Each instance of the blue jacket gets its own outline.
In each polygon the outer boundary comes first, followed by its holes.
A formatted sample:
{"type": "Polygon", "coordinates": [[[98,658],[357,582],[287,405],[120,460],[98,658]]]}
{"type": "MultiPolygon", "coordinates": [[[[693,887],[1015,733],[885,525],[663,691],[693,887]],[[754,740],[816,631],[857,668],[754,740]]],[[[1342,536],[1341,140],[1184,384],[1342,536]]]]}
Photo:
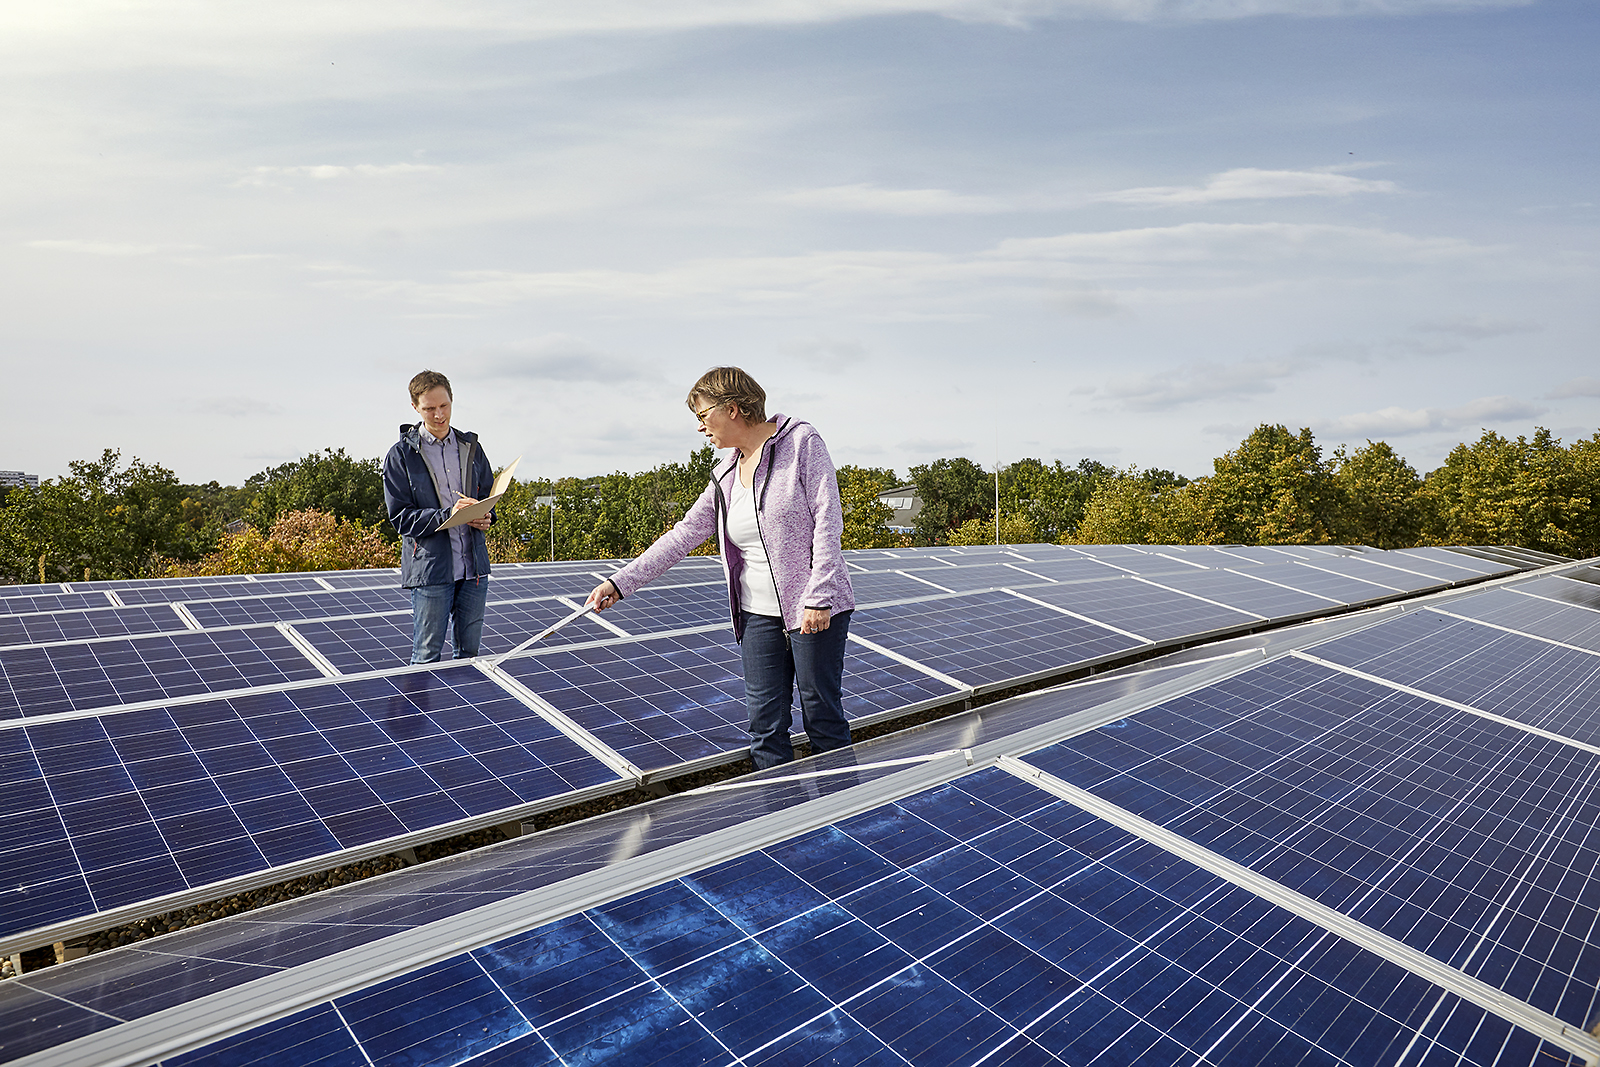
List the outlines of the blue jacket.
{"type": "MultiPolygon", "coordinates": [[[[399,441],[390,448],[383,465],[383,493],[390,523],[402,537],[401,574],[403,588],[453,583],[454,579],[449,531],[438,530],[453,511],[441,501],[442,493],[420,451],[420,424],[401,424],[399,441]]],[[[455,429],[461,455],[467,495],[481,500],[492,494],[494,473],[474,434],[455,429]]],[[[484,532],[467,527],[468,542],[477,575],[488,576],[491,569],[484,532]]]]}

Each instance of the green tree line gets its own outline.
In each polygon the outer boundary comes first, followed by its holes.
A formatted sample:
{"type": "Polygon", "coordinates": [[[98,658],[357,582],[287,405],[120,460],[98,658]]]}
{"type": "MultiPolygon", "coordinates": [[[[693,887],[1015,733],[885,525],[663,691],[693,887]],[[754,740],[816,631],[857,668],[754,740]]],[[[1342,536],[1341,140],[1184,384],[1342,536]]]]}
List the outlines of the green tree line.
{"type": "MultiPolygon", "coordinates": [[[[1565,445],[1545,428],[1512,440],[1492,431],[1453,448],[1441,466],[1422,475],[1383,440],[1325,453],[1310,430],[1263,423],[1212,464],[1212,473],[1190,480],[1165,469],[1116,469],[1088,459],[1074,465],[1022,458],[995,473],[964,457],[944,458],[908,469],[923,506],[910,535],[888,530],[892,513],[878,495],[903,483],[893,469],[845,465],[838,470],[847,548],[986,543],[1005,543],[1270,544],[1359,543],[1386,549],[1428,544],[1506,544],[1584,558],[1600,555],[1600,516],[1590,504],[1600,493],[1600,434],[1565,445]]],[[[97,460],[72,460],[67,475],[9,491],[0,507],[0,579],[15,583],[158,575],[392,565],[395,536],[384,514],[379,459],[355,459],[340,449],[326,449],[252,475],[241,487],[182,483],[171,470],[106,449],[97,460]]],[[[501,501],[489,539],[495,561],[625,558],[637,554],[677,521],[703,490],[716,457],[708,445],[675,462],[635,474],[517,480],[501,501]]]]}

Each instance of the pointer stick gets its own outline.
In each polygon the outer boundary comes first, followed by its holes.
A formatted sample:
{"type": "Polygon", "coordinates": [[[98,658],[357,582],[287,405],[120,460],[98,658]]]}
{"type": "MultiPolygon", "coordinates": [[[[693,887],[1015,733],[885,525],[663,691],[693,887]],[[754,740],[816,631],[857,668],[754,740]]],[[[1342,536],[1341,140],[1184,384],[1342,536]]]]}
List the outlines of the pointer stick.
{"type": "Polygon", "coordinates": [[[524,641],[509,651],[494,658],[494,662],[498,662],[513,655],[553,634],[575,620],[594,611],[593,605],[587,604],[557,622],[538,634],[524,641]]]}

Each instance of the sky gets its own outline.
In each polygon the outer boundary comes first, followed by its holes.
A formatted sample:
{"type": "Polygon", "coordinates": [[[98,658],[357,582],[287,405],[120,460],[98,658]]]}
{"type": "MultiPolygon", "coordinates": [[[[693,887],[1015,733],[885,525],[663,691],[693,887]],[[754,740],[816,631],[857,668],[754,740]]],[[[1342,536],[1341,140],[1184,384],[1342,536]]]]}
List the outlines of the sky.
{"type": "Polygon", "coordinates": [[[1512,437],[1543,425],[1568,442],[1600,431],[1598,5],[1586,0],[357,0],[65,0],[0,8],[0,332],[10,388],[0,466],[52,477],[107,448],[173,469],[182,481],[238,484],[254,472],[330,447],[380,457],[413,414],[405,383],[424,367],[451,377],[456,425],[477,432],[496,466],[521,455],[524,476],[582,476],[680,461],[700,442],[683,396],[709,366],[739,364],[767,388],[769,409],[813,422],[838,463],[906,469],[937,458],[1081,460],[1199,475],[1261,422],[1311,428],[1325,449],[1385,439],[1422,472],[1487,428],[1512,437]]]}

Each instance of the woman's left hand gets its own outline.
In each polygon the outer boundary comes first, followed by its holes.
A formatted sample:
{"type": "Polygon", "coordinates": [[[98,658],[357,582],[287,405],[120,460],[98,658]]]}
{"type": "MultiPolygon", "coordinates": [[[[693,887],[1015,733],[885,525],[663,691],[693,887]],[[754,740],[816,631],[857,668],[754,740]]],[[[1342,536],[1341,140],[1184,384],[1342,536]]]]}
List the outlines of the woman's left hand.
{"type": "Polygon", "coordinates": [[[812,634],[828,629],[830,624],[831,609],[804,608],[801,630],[801,634],[812,634]]]}

